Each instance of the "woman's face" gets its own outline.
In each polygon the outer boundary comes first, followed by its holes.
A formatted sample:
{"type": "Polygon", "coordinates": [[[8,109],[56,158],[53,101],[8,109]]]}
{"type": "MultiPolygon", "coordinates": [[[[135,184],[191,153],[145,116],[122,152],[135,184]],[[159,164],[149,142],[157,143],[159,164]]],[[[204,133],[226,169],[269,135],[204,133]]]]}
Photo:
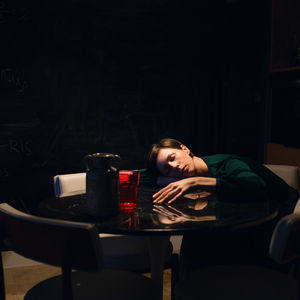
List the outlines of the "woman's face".
{"type": "Polygon", "coordinates": [[[183,178],[195,176],[195,167],[193,158],[190,156],[190,152],[188,148],[181,144],[182,149],[164,148],[160,149],[157,156],[156,165],[157,169],[162,175],[170,177],[179,178],[183,178]]]}

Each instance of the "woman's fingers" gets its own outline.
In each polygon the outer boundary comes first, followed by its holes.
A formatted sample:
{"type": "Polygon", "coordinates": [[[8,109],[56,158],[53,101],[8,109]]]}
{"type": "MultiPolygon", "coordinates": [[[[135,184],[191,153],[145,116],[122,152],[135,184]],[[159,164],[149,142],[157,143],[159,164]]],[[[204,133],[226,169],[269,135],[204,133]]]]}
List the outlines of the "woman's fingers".
{"type": "Polygon", "coordinates": [[[176,191],[174,190],[172,191],[168,191],[163,194],[162,194],[153,201],[155,203],[162,203],[169,199],[171,197],[175,195],[176,195],[176,191]]]}
{"type": "Polygon", "coordinates": [[[173,189],[173,185],[171,184],[169,184],[169,185],[159,190],[158,192],[153,195],[153,198],[157,198],[162,194],[168,191],[173,189]]]}
{"type": "Polygon", "coordinates": [[[167,202],[169,204],[175,201],[182,196],[183,192],[181,190],[179,193],[167,202]]]}
{"type": "Polygon", "coordinates": [[[153,195],[154,201],[152,202],[157,203],[161,203],[165,201],[168,201],[168,203],[172,203],[173,202],[180,197],[187,191],[188,191],[191,186],[191,179],[189,178],[185,178],[187,179],[182,179],[178,181],[171,183],[167,186],[163,188],[153,195]]]}
{"type": "Polygon", "coordinates": [[[155,201],[161,199],[161,197],[163,197],[173,190],[174,190],[175,187],[171,184],[166,187],[162,189],[153,195],[154,200],[155,198],[154,202],[157,202],[155,201]]]}
{"type": "Polygon", "coordinates": [[[167,190],[163,193],[158,196],[153,202],[156,203],[162,203],[166,201],[171,199],[172,197],[178,195],[176,194],[180,193],[180,189],[178,188],[172,188],[167,190]]]}

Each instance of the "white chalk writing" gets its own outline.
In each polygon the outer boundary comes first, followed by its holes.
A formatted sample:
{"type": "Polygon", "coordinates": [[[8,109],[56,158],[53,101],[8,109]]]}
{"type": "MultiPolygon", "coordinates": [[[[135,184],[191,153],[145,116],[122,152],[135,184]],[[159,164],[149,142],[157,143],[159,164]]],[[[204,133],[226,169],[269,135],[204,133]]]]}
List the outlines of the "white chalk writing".
{"type": "Polygon", "coordinates": [[[28,88],[28,83],[24,78],[24,72],[10,68],[4,68],[6,69],[1,69],[1,73],[0,77],[1,81],[3,81],[13,85],[17,87],[21,93],[25,91],[26,88],[28,88]]]}
{"type": "Polygon", "coordinates": [[[0,1],[0,24],[2,24],[6,23],[10,20],[15,20],[19,22],[23,22],[29,20],[29,10],[25,8],[10,8],[6,5],[5,1],[0,1]]]}
{"type": "Polygon", "coordinates": [[[12,152],[23,153],[29,156],[30,154],[31,156],[32,152],[30,145],[30,141],[29,140],[17,139],[19,140],[13,139],[9,141],[9,151],[12,152]]]}

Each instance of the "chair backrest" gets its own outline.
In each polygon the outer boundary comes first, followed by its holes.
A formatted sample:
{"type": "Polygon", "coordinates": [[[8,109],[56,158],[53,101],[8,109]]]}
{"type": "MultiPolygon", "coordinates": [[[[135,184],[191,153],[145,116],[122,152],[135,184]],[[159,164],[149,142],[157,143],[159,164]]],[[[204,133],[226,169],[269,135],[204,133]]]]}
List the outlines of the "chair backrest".
{"type": "Polygon", "coordinates": [[[3,202],[0,206],[0,228],[1,236],[5,245],[11,250],[28,258],[48,264],[62,267],[67,264],[68,268],[87,271],[94,271],[101,270],[103,265],[102,258],[102,251],[97,229],[95,224],[74,222],[52,219],[43,218],[27,214],[17,210],[3,202]]]}
{"type": "Polygon", "coordinates": [[[299,168],[298,166],[282,165],[269,164],[265,164],[265,166],[278,176],[282,178],[286,183],[295,189],[298,190],[299,186],[299,168]]]}
{"type": "Polygon", "coordinates": [[[285,216],[279,221],[275,227],[271,240],[269,250],[269,256],[279,263],[286,263],[298,258],[300,258],[300,199],[299,199],[292,214],[285,216]]]}

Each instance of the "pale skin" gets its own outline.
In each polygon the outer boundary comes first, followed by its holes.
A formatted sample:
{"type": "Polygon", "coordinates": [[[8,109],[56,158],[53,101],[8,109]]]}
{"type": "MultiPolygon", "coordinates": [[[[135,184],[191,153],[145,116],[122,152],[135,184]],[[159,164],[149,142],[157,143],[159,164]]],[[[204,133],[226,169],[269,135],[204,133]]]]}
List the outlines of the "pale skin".
{"type": "Polygon", "coordinates": [[[211,177],[207,166],[201,158],[196,156],[190,157],[190,151],[186,146],[182,144],[181,149],[165,148],[160,149],[157,156],[156,165],[158,171],[163,177],[159,180],[168,185],[163,188],[153,195],[154,203],[165,203],[169,204],[175,201],[182,196],[196,189],[212,192],[215,190],[216,182],[216,178],[211,177]]]}

